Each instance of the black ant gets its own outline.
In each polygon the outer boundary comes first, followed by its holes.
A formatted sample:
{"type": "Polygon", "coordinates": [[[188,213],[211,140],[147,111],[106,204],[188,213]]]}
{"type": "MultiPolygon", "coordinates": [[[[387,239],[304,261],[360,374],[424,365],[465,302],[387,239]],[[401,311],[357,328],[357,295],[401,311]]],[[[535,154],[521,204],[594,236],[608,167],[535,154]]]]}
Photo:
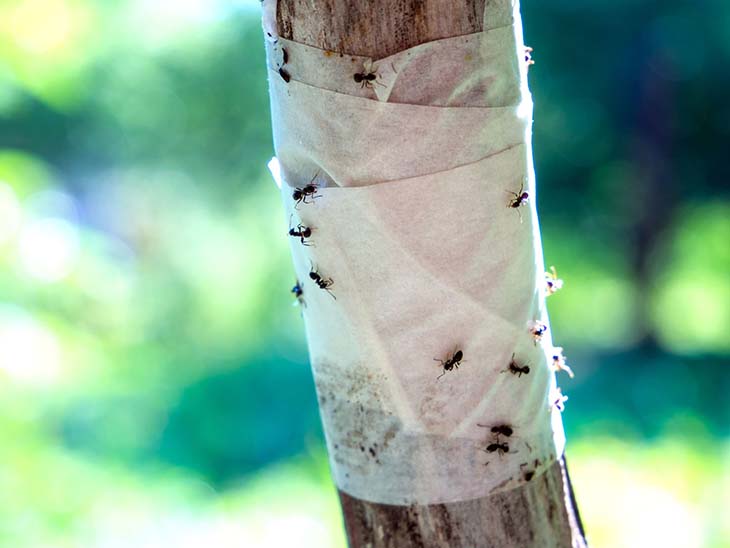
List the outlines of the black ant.
{"type": "Polygon", "coordinates": [[[383,85],[376,81],[378,77],[377,70],[373,65],[371,60],[368,60],[363,63],[364,72],[359,73],[355,73],[353,76],[354,81],[361,84],[361,89],[366,87],[372,89],[373,87],[373,83],[380,85],[383,85]]]}
{"type": "Polygon", "coordinates": [[[314,182],[319,173],[318,171],[308,184],[303,187],[296,187],[292,193],[292,197],[296,202],[295,207],[297,210],[300,203],[312,203],[314,199],[322,196],[316,194],[318,190],[318,185],[314,182]],[[307,197],[311,198],[310,202],[307,201],[307,197]]]}
{"type": "Polygon", "coordinates": [[[455,368],[458,369],[459,364],[463,361],[463,352],[460,350],[456,350],[452,356],[445,361],[440,359],[434,358],[434,361],[439,361],[444,370],[443,373],[437,377],[437,380],[446,374],[446,372],[450,371],[455,368]]]}
{"type": "Polygon", "coordinates": [[[522,184],[518,193],[510,191],[505,191],[509,194],[515,196],[508,201],[507,207],[517,209],[521,223],[522,219],[521,213],[519,210],[520,207],[528,203],[529,199],[529,193],[524,190],[524,184],[522,184]]]}
{"type": "Polygon", "coordinates": [[[505,453],[509,453],[509,445],[505,442],[501,443],[499,442],[495,442],[488,445],[485,450],[486,452],[491,453],[497,452],[501,456],[505,454],[505,453]]]}
{"type": "Polygon", "coordinates": [[[530,370],[529,365],[520,366],[515,360],[515,354],[513,353],[510,363],[507,369],[506,369],[501,372],[506,372],[508,371],[513,374],[517,375],[520,377],[524,374],[529,374],[530,370]]]}
{"type": "Polygon", "coordinates": [[[309,274],[309,276],[317,286],[321,289],[327,291],[336,301],[336,298],[329,288],[334,285],[334,281],[330,278],[323,278],[313,266],[309,274]]]}
{"type": "Polygon", "coordinates": [[[293,237],[299,238],[302,245],[306,246],[310,246],[313,244],[305,242],[305,239],[310,238],[312,234],[312,228],[305,226],[300,223],[294,228],[291,227],[291,217],[290,219],[290,229],[288,234],[293,237]]]}
{"type": "Polygon", "coordinates": [[[278,72],[282,79],[287,83],[289,83],[291,78],[290,74],[285,70],[283,68],[279,67],[278,72]]]}
{"type": "MultiPolygon", "coordinates": [[[[284,48],[282,48],[282,65],[284,65],[288,63],[288,53],[286,49],[284,48]]],[[[530,50],[531,52],[531,47],[530,50]]]]}
{"type": "MultiPolygon", "coordinates": [[[[513,428],[508,425],[497,425],[491,427],[491,431],[494,435],[497,440],[500,434],[506,437],[510,437],[513,433],[513,428]]],[[[488,425],[476,424],[480,427],[488,427],[488,425]]]]}
{"type": "Polygon", "coordinates": [[[298,304],[303,307],[307,307],[303,297],[303,290],[301,286],[299,281],[297,279],[295,286],[290,290],[294,295],[296,299],[293,304],[296,305],[298,304]]]}

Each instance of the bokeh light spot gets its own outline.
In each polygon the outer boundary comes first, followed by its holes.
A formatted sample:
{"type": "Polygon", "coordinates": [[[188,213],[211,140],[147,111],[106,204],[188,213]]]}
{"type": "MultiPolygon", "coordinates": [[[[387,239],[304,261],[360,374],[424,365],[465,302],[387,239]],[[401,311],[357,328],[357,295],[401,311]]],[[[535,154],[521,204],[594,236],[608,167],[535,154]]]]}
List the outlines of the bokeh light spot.
{"type": "Polygon", "coordinates": [[[31,277],[44,282],[55,282],[61,280],[69,275],[76,264],[79,254],[79,237],[76,228],[70,223],[61,219],[48,218],[29,222],[22,230],[19,241],[19,256],[22,267],[31,277]]]}

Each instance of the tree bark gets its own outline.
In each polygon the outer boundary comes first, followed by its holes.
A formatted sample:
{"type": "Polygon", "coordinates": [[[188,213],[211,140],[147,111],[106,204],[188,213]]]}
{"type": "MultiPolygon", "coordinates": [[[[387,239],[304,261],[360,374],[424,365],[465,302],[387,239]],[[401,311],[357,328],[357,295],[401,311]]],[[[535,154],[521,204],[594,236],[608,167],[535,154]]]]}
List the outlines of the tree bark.
{"type": "MultiPolygon", "coordinates": [[[[518,488],[474,500],[443,504],[403,506],[380,504],[354,498],[340,491],[340,495],[349,545],[354,548],[461,547],[511,547],[586,546],[583,532],[564,457],[545,473],[518,488]]],[[[325,50],[377,59],[429,41],[483,31],[485,11],[508,2],[500,0],[369,0],[278,0],[277,23],[280,36],[325,50]]]]}

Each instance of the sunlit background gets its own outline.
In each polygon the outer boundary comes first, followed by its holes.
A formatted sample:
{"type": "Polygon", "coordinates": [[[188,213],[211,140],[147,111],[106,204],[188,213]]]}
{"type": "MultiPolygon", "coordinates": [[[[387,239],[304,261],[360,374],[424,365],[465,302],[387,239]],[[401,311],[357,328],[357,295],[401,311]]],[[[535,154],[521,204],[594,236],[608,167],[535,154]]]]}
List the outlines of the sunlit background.
{"type": "MultiPolygon", "coordinates": [[[[196,0],[0,0],[0,546],[17,548],[280,547],[342,548],[344,541],[338,503],[329,477],[299,311],[291,306],[293,278],[279,197],[265,167],[272,151],[259,2],[196,0]]],[[[730,3],[723,1],[528,1],[523,2],[524,31],[537,63],[529,71],[536,106],[535,147],[546,261],[555,265],[567,286],[549,301],[554,333],[577,376],[561,382],[570,398],[564,415],[569,441],[569,462],[588,535],[594,547],[730,547],[730,176],[727,162],[730,127],[730,3]]]]}

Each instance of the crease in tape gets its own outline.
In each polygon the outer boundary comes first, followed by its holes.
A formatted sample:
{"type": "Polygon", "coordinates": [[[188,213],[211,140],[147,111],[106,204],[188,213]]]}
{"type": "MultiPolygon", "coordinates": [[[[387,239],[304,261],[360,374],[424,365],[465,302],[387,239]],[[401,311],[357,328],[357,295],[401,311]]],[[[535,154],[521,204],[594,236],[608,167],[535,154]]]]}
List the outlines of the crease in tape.
{"type": "Polygon", "coordinates": [[[550,324],[545,307],[544,268],[535,205],[535,182],[531,159],[531,102],[525,79],[526,67],[516,62],[485,69],[477,79],[458,71],[439,70],[449,59],[443,48],[461,52],[468,39],[479,52],[497,35],[513,53],[522,42],[518,3],[503,1],[487,5],[492,26],[512,25],[507,32],[501,28],[424,47],[411,56],[441,76],[442,95],[409,87],[408,50],[390,57],[398,75],[389,89],[387,103],[348,89],[351,66],[339,83],[328,79],[333,68],[322,51],[275,38],[267,48],[275,144],[278,160],[269,164],[283,195],[286,212],[313,229],[311,248],[290,239],[296,273],[303,288],[305,326],[333,475],[338,488],[353,496],[375,502],[393,504],[431,504],[473,499],[515,487],[544,472],[562,452],[565,444],[560,414],[549,402],[557,383],[549,364],[552,343],[549,331],[538,345],[527,329],[532,320],[550,324]],[[294,205],[291,188],[304,186],[313,178],[321,184],[313,203],[294,205]],[[288,48],[290,80],[287,84],[275,71],[278,47],[288,48]],[[530,195],[530,204],[516,211],[506,205],[523,184],[530,195]],[[442,364],[456,349],[463,350],[463,362],[437,380],[442,364]],[[312,269],[334,282],[330,293],[315,286],[309,275],[312,269]],[[501,86],[492,98],[478,91],[485,73],[493,76],[488,87],[501,86]],[[519,376],[507,370],[513,355],[531,371],[519,376]],[[490,426],[511,424],[513,436],[493,436],[490,426]],[[485,450],[495,442],[509,444],[505,455],[485,450]],[[308,67],[305,79],[294,65],[308,67]]]}
{"type": "Polygon", "coordinates": [[[306,185],[318,170],[327,177],[328,185],[347,187],[366,185],[385,180],[394,180],[446,171],[481,159],[504,148],[524,142],[531,120],[532,104],[528,95],[518,105],[506,107],[438,107],[422,105],[383,103],[313,87],[294,81],[287,83],[277,77],[270,81],[273,120],[275,124],[274,141],[284,180],[293,186],[306,185]],[[404,146],[404,138],[418,134],[419,140],[409,139],[408,146],[404,146]]]}
{"type": "Polygon", "coordinates": [[[435,106],[510,106],[520,101],[519,79],[504,76],[518,73],[520,65],[515,57],[503,54],[513,34],[512,25],[471,34],[428,42],[381,59],[341,54],[280,38],[277,42],[267,44],[271,70],[276,71],[283,65],[283,49],[287,51],[288,63],[286,69],[293,81],[336,92],[392,103],[406,103],[435,106]],[[377,76],[375,81],[368,84],[355,82],[355,73],[366,73],[371,63],[371,72],[377,76]],[[440,80],[445,77],[462,83],[446,96],[442,96],[444,90],[440,80]],[[433,65],[441,67],[436,73],[431,70],[433,65]]]}

